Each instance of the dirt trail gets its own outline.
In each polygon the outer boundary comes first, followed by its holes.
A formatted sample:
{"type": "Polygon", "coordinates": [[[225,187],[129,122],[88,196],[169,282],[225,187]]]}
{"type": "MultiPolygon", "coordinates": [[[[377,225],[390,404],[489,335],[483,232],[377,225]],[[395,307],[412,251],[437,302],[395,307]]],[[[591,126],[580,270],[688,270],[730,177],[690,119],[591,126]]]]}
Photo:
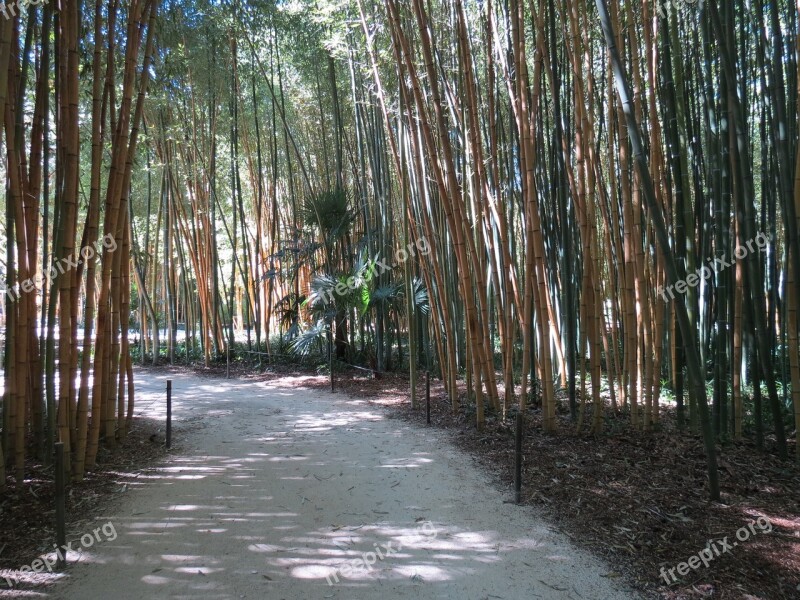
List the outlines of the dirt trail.
{"type": "MultiPolygon", "coordinates": [[[[172,376],[175,398],[176,438],[171,459],[160,468],[142,475],[123,499],[98,518],[98,523],[113,522],[118,538],[96,543],[69,568],[67,577],[43,595],[52,598],[115,600],[151,598],[199,599],[350,599],[441,598],[465,600],[504,599],[527,600],[535,598],[601,600],[636,598],[609,576],[611,568],[573,546],[531,510],[508,504],[510,490],[499,491],[438,432],[387,419],[382,410],[338,394],[330,395],[301,388],[298,380],[264,383],[172,376]]],[[[154,414],[162,413],[166,376],[139,373],[139,409],[154,414]]]]}

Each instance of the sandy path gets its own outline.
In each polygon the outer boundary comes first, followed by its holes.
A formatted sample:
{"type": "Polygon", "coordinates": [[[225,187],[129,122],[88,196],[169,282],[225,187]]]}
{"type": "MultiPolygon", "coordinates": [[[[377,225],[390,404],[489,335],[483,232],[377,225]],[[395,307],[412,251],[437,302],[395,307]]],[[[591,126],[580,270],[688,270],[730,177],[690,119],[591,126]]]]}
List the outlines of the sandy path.
{"type": "MultiPolygon", "coordinates": [[[[576,548],[528,509],[502,502],[510,498],[510,490],[496,491],[487,478],[449,444],[442,433],[385,418],[381,410],[341,395],[330,395],[294,386],[172,376],[176,399],[174,412],[178,424],[172,459],[159,469],[145,474],[98,522],[112,521],[118,538],[95,543],[68,572],[68,580],[53,587],[46,597],[99,600],[156,598],[195,599],[344,599],[445,598],[462,600],[547,598],[601,600],[636,597],[605,576],[610,568],[576,548]],[[363,559],[376,563],[364,569],[363,559]]],[[[139,373],[140,409],[155,414],[162,409],[166,376],[139,373]]]]}

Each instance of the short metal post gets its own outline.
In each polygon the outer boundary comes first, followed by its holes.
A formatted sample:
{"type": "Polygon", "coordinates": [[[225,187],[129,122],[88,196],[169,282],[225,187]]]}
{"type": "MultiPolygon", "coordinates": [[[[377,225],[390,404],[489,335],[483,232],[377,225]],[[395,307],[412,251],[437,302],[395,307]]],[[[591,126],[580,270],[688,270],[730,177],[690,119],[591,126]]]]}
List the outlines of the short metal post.
{"type": "Polygon", "coordinates": [[[171,445],[172,423],[171,424],[172,416],[172,381],[167,379],[167,389],[166,387],[167,395],[166,418],[166,448],[170,449],[171,445]]]}
{"type": "Polygon", "coordinates": [[[55,476],[55,505],[56,527],[57,559],[57,569],[63,569],[66,565],[66,550],[64,549],[66,542],[65,506],[66,502],[64,460],[64,442],[57,442],[55,445],[55,458],[54,462],[55,476]]]}
{"type": "Polygon", "coordinates": [[[334,327],[334,323],[332,319],[329,341],[329,357],[330,379],[331,392],[334,393],[335,391],[334,360],[333,347],[334,327]]]}
{"type": "Polygon", "coordinates": [[[429,425],[431,424],[430,407],[430,372],[426,370],[426,414],[427,424],[429,425]]]}
{"type": "Polygon", "coordinates": [[[514,463],[515,473],[514,481],[515,487],[515,503],[519,505],[521,501],[522,473],[522,448],[523,426],[523,414],[522,410],[518,410],[516,418],[515,445],[515,465],[514,463]]]}

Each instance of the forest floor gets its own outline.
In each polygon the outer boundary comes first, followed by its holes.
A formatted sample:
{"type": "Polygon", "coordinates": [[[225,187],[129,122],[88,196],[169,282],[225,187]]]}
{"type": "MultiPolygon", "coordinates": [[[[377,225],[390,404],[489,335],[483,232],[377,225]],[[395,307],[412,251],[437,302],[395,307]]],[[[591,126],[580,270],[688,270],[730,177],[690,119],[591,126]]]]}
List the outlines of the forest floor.
{"type": "Polygon", "coordinates": [[[175,429],[172,449],[160,460],[143,469],[112,502],[101,502],[92,521],[70,529],[70,564],[64,573],[31,575],[15,570],[1,572],[16,582],[12,589],[0,587],[0,598],[130,599],[153,598],[232,599],[236,598],[335,599],[462,598],[466,600],[593,599],[632,599],[638,597],[600,560],[579,548],[530,507],[514,506],[508,490],[500,489],[440,431],[388,418],[389,412],[358,398],[314,389],[319,377],[222,378],[162,369],[137,372],[137,407],[157,423],[163,419],[165,380],[173,379],[175,429]],[[113,525],[114,536],[97,534],[93,543],[91,533],[101,524],[113,525]]]}
{"type": "MultiPolygon", "coordinates": [[[[559,394],[558,434],[550,436],[542,434],[540,411],[530,410],[524,443],[523,502],[545,510],[548,519],[577,543],[616,566],[609,577],[619,577],[651,597],[667,600],[711,598],[725,600],[800,600],[800,468],[758,451],[751,442],[732,443],[719,448],[722,503],[708,502],[705,456],[700,438],[675,433],[673,415],[665,411],[661,430],[645,434],[630,428],[627,417],[608,415],[602,436],[576,432],[569,419],[566,394],[559,394]],[[699,557],[686,567],[684,577],[675,568],[706,549],[710,540],[713,557],[704,564],[699,557]]],[[[474,407],[453,414],[441,381],[431,381],[431,426],[449,431],[453,442],[480,461],[504,491],[513,489],[514,423],[488,414],[485,430],[476,431],[474,407]]],[[[411,411],[408,377],[387,374],[378,379],[355,375],[338,376],[336,387],[352,396],[390,407],[394,416],[412,423],[425,424],[425,392],[422,377],[418,391],[422,410],[411,411]]],[[[323,390],[329,387],[328,378],[319,377],[314,385],[323,390]]],[[[594,405],[587,403],[586,414],[591,416],[594,405]]],[[[462,386],[462,407],[466,393],[462,386]]]]}
{"type": "MultiPolygon", "coordinates": [[[[8,591],[9,581],[4,578],[19,576],[18,569],[51,550],[55,543],[55,522],[53,468],[37,458],[29,458],[26,463],[26,484],[16,488],[9,472],[7,491],[0,496],[0,598],[14,596],[8,591]]],[[[96,516],[111,500],[123,497],[142,471],[166,456],[163,439],[158,440],[160,423],[144,416],[137,410],[125,441],[112,452],[101,445],[98,451],[97,468],[87,473],[83,481],[71,484],[66,499],[66,507],[68,540],[73,539],[76,532],[90,531],[100,523],[96,523],[96,516]]],[[[43,575],[24,576],[19,589],[48,584],[56,578],[43,575]]],[[[76,556],[73,552],[68,558],[72,561],[76,556]]]]}

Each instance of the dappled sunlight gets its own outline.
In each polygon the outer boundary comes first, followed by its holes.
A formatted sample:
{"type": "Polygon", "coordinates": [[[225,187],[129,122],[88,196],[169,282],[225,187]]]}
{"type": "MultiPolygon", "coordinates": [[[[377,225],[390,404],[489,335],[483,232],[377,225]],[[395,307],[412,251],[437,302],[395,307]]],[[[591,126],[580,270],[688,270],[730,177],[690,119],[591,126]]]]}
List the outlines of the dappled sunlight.
{"type": "Polygon", "coordinates": [[[427,582],[442,582],[450,580],[451,576],[447,570],[436,566],[428,565],[409,565],[407,566],[400,566],[395,569],[397,576],[411,578],[420,577],[427,582]]]}
{"type": "Polygon", "coordinates": [[[297,461],[303,461],[308,459],[304,456],[278,456],[274,457],[270,457],[267,462],[276,462],[297,461]]]}
{"type": "Polygon", "coordinates": [[[296,430],[307,432],[316,431],[328,431],[334,428],[373,421],[379,421],[383,420],[383,416],[365,412],[338,412],[334,413],[325,413],[322,415],[305,414],[300,416],[294,424],[296,430]]]}
{"type": "MultiPolygon", "coordinates": [[[[0,578],[5,577],[13,577],[17,586],[49,585],[67,581],[68,575],[64,573],[49,572],[37,573],[21,573],[17,571],[12,571],[4,572],[0,571],[0,578]]],[[[38,591],[30,589],[16,589],[8,590],[0,588],[0,598],[29,599],[47,598],[50,597],[45,591],[38,591]]]]}
{"type": "MultiPolygon", "coordinates": [[[[175,377],[175,424],[181,453],[136,478],[133,509],[112,518],[120,535],[114,546],[97,547],[97,556],[84,556],[82,561],[105,562],[108,569],[127,569],[144,598],[150,590],[160,596],[213,598],[272,597],[280,598],[321,597],[330,584],[341,587],[339,598],[353,598],[352,592],[383,580],[402,586],[428,585],[429,597],[441,597],[456,581],[465,584],[508,559],[517,564],[545,544],[531,531],[510,536],[488,527],[472,527],[462,519],[439,521],[430,511],[460,517],[461,506],[469,506],[475,521],[472,506],[455,498],[432,500],[431,491],[447,471],[437,453],[424,447],[403,445],[404,430],[398,430],[381,414],[370,413],[361,403],[331,395],[295,402],[293,390],[269,390],[262,384],[229,382],[193,384],[187,378],[175,377]],[[198,431],[181,429],[182,423],[201,411],[208,426],[198,431]],[[228,405],[228,393],[238,393],[236,408],[228,405]],[[252,595],[239,592],[239,586],[257,586],[252,595]],[[351,567],[366,561],[373,563],[362,569],[351,567]]],[[[158,399],[164,379],[154,379],[140,396],[158,399]]],[[[549,562],[560,563],[560,554],[551,548],[549,562]]]]}
{"type": "Polygon", "coordinates": [[[138,522],[127,525],[128,529],[134,530],[143,529],[161,529],[178,527],[183,526],[179,523],[163,522],[138,522]]]}
{"type": "Polygon", "coordinates": [[[280,539],[290,547],[271,545],[254,545],[249,547],[250,551],[268,555],[267,561],[271,566],[290,570],[292,577],[300,579],[326,579],[336,573],[343,565],[377,549],[392,548],[392,552],[372,566],[344,579],[350,580],[367,580],[375,578],[401,579],[417,576],[428,582],[445,582],[464,574],[473,572],[478,564],[496,563],[502,559],[498,554],[539,547],[541,543],[533,538],[501,539],[495,531],[463,531],[434,525],[435,536],[422,534],[417,524],[406,526],[384,523],[327,531],[318,531],[311,535],[284,537],[280,539]]]}
{"type": "Polygon", "coordinates": [[[570,562],[570,558],[566,556],[562,555],[549,555],[546,557],[548,560],[555,561],[566,562],[570,562]]]}
{"type": "Polygon", "coordinates": [[[258,552],[269,553],[278,551],[281,547],[273,545],[270,544],[261,543],[248,546],[248,550],[252,552],[258,552]]]}
{"type": "Polygon", "coordinates": [[[218,568],[214,569],[203,566],[190,566],[188,567],[178,567],[173,570],[177,573],[197,574],[206,575],[211,574],[217,572],[221,572],[225,569],[218,568]]]}
{"type": "Polygon", "coordinates": [[[415,468],[433,462],[431,459],[420,457],[414,458],[401,458],[393,459],[379,466],[382,468],[415,468]]]}
{"type": "MultiPolygon", "coordinates": [[[[197,561],[210,562],[202,556],[198,555],[181,555],[163,554],[160,558],[165,561],[170,562],[199,562],[197,561]]],[[[213,564],[217,564],[219,562],[215,560],[209,561],[213,564]]]]}
{"type": "Polygon", "coordinates": [[[156,575],[147,575],[142,578],[142,582],[147,583],[153,585],[165,585],[170,584],[172,580],[168,577],[156,575]]]}
{"type": "Polygon", "coordinates": [[[174,505],[165,508],[165,510],[172,511],[197,510],[209,510],[213,509],[218,510],[224,508],[220,506],[212,506],[190,505],[174,505]]]}
{"type": "Polygon", "coordinates": [[[333,575],[336,571],[335,567],[320,565],[307,565],[292,569],[291,576],[300,579],[324,579],[333,575]]]}

